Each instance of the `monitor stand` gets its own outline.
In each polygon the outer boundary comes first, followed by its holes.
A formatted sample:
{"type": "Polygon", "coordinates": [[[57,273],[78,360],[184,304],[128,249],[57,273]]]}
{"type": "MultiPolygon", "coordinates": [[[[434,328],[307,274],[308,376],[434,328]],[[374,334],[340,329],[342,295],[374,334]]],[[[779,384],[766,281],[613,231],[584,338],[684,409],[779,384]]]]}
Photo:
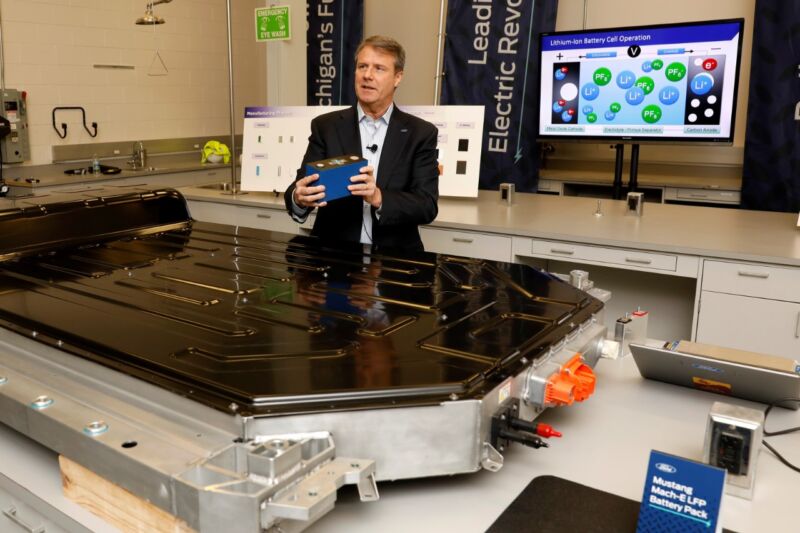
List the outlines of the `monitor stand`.
{"type": "Polygon", "coordinates": [[[614,177],[612,193],[612,199],[618,200],[622,198],[622,173],[624,161],[624,144],[620,143],[615,145],[616,153],[614,177]]]}
{"type": "Polygon", "coordinates": [[[628,191],[633,192],[637,191],[638,187],[638,175],[639,153],[640,144],[632,144],[631,149],[630,174],[630,177],[628,185],[628,191]]]}

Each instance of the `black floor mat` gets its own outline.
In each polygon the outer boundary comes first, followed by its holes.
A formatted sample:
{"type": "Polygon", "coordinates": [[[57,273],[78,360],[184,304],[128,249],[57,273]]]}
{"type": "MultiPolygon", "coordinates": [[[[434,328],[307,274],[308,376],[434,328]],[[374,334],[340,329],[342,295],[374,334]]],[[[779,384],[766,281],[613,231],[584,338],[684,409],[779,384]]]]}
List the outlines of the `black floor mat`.
{"type": "MultiPolygon", "coordinates": [[[[553,476],[541,476],[532,480],[520,494],[504,511],[487,531],[491,533],[523,532],[530,533],[635,533],[640,503],[636,501],[553,476]]],[[[724,528],[722,532],[735,533],[724,528]]]]}

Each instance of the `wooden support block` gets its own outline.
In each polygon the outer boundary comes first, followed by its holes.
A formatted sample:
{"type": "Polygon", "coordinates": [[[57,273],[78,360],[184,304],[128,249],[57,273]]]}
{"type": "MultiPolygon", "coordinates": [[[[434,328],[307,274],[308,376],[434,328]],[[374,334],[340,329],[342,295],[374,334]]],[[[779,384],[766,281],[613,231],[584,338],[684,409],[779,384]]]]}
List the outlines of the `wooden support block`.
{"type": "Polygon", "coordinates": [[[63,456],[59,456],[62,485],[65,496],[124,532],[159,533],[191,533],[195,531],[183,521],[154,505],[138,497],[80,465],[63,456]]]}

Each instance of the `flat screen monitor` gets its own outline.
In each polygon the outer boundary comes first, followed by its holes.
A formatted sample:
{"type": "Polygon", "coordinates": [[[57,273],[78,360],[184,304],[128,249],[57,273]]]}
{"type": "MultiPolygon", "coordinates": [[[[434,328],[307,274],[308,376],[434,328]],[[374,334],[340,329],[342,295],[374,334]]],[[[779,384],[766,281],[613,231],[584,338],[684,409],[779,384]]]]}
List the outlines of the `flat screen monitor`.
{"type": "Polygon", "coordinates": [[[744,19],[733,19],[662,25],[549,33],[540,34],[541,68],[539,138],[545,140],[609,140],[635,142],[691,142],[732,143],[733,137],[744,19]]]}

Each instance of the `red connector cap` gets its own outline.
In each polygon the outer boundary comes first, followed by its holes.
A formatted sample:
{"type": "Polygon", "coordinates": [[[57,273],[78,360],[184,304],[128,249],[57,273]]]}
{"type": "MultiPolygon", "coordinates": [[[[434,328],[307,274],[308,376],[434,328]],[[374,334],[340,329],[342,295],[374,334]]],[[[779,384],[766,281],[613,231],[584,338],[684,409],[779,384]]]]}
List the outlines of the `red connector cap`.
{"type": "Polygon", "coordinates": [[[562,437],[562,433],[556,430],[548,424],[542,423],[538,423],[536,427],[536,434],[540,436],[545,438],[556,437],[562,437]]]}

